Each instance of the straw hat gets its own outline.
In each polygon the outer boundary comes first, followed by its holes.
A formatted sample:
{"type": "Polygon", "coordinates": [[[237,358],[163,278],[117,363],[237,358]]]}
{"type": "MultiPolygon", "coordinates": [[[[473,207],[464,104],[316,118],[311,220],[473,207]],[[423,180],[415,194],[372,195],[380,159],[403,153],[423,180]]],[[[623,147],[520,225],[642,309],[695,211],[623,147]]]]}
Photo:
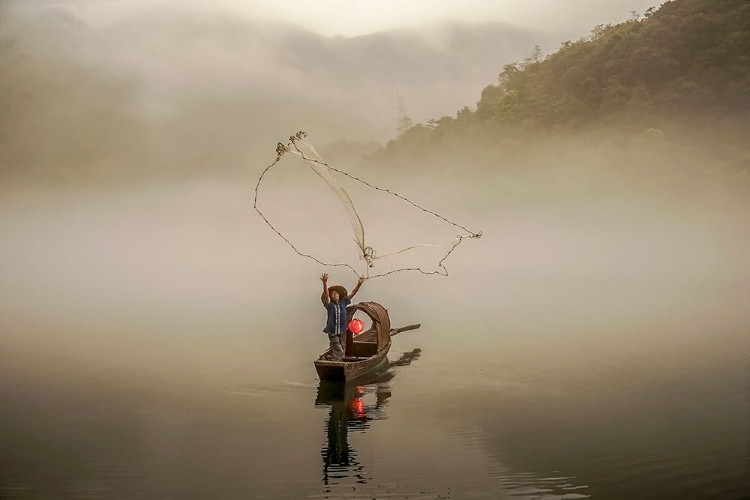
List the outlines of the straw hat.
{"type": "MultiPolygon", "coordinates": [[[[340,299],[345,297],[349,295],[348,294],[347,289],[340,285],[334,285],[328,288],[329,294],[334,290],[338,292],[339,294],[340,299]]],[[[325,294],[321,292],[321,300],[325,305],[325,294]]]]}

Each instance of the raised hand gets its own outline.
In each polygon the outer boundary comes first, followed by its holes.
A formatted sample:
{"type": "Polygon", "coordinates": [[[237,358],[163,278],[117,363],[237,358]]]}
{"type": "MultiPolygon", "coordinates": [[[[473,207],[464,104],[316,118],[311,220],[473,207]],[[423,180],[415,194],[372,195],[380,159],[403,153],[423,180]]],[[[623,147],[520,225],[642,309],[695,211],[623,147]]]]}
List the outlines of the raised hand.
{"type": "Polygon", "coordinates": [[[321,278],[320,278],[323,283],[327,283],[328,279],[328,274],[324,273],[325,274],[322,274],[321,278]]]}
{"type": "Polygon", "coordinates": [[[360,276],[358,279],[358,286],[362,284],[366,279],[365,277],[360,276]]]}

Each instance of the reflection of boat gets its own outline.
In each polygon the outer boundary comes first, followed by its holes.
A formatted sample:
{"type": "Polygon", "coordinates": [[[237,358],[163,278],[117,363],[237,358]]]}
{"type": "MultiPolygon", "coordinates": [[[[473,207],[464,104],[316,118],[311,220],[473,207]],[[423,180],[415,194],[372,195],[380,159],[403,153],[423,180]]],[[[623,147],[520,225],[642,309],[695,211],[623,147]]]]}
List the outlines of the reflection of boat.
{"type": "Polygon", "coordinates": [[[419,348],[406,353],[394,362],[382,364],[388,369],[376,371],[371,371],[358,379],[357,383],[349,383],[321,380],[315,402],[315,406],[330,406],[329,418],[326,424],[327,440],[321,451],[323,462],[323,480],[327,495],[331,493],[330,487],[341,485],[349,481],[359,484],[367,483],[367,474],[364,467],[358,460],[356,451],[349,445],[349,430],[363,432],[369,429],[371,421],[386,419],[385,409],[391,393],[388,383],[395,375],[395,371],[388,368],[399,366],[405,366],[418,359],[421,353],[419,348]],[[365,403],[365,398],[375,394],[375,402],[365,403]]]}
{"type": "Polygon", "coordinates": [[[420,324],[398,329],[391,329],[389,316],[386,309],[378,303],[372,302],[364,302],[347,306],[347,316],[350,320],[356,311],[361,311],[368,315],[372,321],[372,325],[370,329],[354,338],[351,332],[347,330],[345,356],[343,361],[332,360],[330,348],[325,352],[314,362],[316,370],[321,380],[338,381],[350,381],[359,378],[384,366],[387,362],[387,355],[391,345],[391,337],[400,332],[419,328],[420,324]]]}

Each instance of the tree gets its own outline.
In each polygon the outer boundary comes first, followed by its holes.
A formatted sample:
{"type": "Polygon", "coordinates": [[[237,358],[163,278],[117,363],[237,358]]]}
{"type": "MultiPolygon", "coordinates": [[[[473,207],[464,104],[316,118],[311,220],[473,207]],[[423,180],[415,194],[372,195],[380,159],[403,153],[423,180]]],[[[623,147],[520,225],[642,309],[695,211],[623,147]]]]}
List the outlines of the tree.
{"type": "Polygon", "coordinates": [[[498,82],[503,86],[507,85],[513,76],[514,76],[521,71],[517,63],[511,63],[503,66],[503,70],[498,77],[498,82]]]}
{"type": "Polygon", "coordinates": [[[523,65],[525,67],[533,64],[538,63],[542,60],[542,51],[540,45],[535,45],[532,50],[530,55],[525,58],[523,65]]]}
{"type": "Polygon", "coordinates": [[[593,41],[598,40],[604,36],[608,29],[613,26],[610,24],[598,24],[590,31],[590,35],[589,40],[593,41]]]}
{"type": "Polygon", "coordinates": [[[402,135],[413,126],[413,121],[408,115],[406,111],[405,101],[403,95],[397,91],[397,109],[398,113],[396,129],[397,135],[400,136],[402,135]]]}

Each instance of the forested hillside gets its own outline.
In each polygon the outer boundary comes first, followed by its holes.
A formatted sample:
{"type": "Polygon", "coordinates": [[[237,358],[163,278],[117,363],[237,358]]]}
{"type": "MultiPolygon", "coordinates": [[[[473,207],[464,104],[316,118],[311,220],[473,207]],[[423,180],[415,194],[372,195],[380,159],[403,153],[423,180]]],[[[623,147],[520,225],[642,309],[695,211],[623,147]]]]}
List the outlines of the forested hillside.
{"type": "Polygon", "coordinates": [[[745,0],[673,0],[619,24],[595,26],[590,35],[577,41],[563,43],[556,52],[544,58],[537,46],[523,62],[504,65],[496,83],[485,88],[474,111],[466,107],[453,117],[443,117],[403,130],[397,139],[391,141],[378,158],[414,157],[426,150],[456,151],[466,147],[464,158],[491,159],[494,166],[543,159],[546,151],[557,161],[566,155],[614,165],[626,160],[638,164],[648,163],[651,169],[701,163],[699,169],[734,173],[747,180],[750,168],[750,3],[745,0]],[[616,151],[618,157],[607,156],[616,151]]]}

